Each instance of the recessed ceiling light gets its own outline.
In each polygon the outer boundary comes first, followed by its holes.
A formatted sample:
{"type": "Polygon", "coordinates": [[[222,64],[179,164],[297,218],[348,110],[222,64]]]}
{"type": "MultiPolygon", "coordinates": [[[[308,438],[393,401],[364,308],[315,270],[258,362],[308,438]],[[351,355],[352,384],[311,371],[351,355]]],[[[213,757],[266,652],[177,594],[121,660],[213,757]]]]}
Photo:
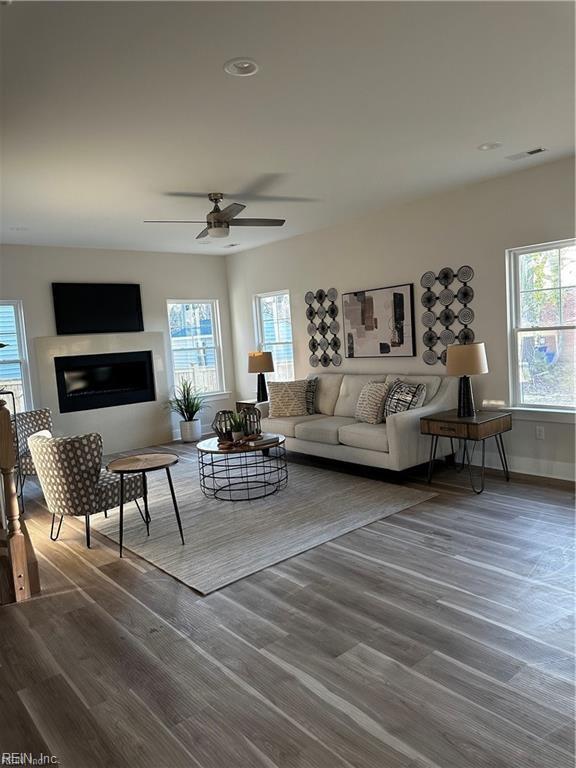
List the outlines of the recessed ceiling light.
{"type": "MultiPolygon", "coordinates": [[[[232,248],[237,247],[241,244],[239,243],[233,243],[229,244],[225,244],[221,247],[228,248],[232,248]]],[[[197,245],[202,246],[212,246],[216,243],[203,241],[198,243],[197,244],[197,245]]]]}
{"type": "Polygon", "coordinates": [[[252,59],[244,57],[239,57],[227,61],[224,65],[224,71],[229,74],[234,76],[243,77],[251,76],[255,74],[259,71],[259,65],[252,59]]]}
{"type": "Polygon", "coordinates": [[[525,159],[548,151],[548,149],[544,147],[537,147],[532,149],[514,154],[505,157],[508,159],[514,161],[525,159]]]}
{"type": "Polygon", "coordinates": [[[499,142],[487,142],[480,144],[477,148],[478,150],[483,151],[487,151],[494,150],[501,147],[503,143],[499,142]]]}

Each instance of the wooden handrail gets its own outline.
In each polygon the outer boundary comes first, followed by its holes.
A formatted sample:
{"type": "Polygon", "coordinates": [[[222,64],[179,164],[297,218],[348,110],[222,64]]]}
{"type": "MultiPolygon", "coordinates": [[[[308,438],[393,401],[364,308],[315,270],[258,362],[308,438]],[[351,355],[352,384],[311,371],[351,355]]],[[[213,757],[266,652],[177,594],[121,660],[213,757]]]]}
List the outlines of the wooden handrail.
{"type": "Polygon", "coordinates": [[[0,603],[19,602],[40,593],[40,584],[37,560],[24,521],[20,517],[15,478],[16,455],[10,414],[5,400],[0,400],[0,467],[4,497],[6,524],[0,543],[0,603]]]}

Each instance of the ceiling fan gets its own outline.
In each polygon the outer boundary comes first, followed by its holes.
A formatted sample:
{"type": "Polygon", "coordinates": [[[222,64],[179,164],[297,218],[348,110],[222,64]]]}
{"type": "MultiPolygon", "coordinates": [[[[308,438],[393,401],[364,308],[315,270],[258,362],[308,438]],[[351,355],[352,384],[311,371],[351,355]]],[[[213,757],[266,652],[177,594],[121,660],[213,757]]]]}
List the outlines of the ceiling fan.
{"type": "Polygon", "coordinates": [[[225,196],[221,193],[208,193],[208,199],[215,204],[213,208],[207,215],[205,221],[191,220],[147,220],[143,223],[198,224],[206,224],[205,228],[197,235],[196,240],[209,236],[215,238],[229,237],[229,227],[234,226],[267,227],[284,225],[286,219],[242,218],[237,220],[236,216],[244,210],[246,206],[239,203],[233,203],[221,209],[220,204],[225,196]]]}

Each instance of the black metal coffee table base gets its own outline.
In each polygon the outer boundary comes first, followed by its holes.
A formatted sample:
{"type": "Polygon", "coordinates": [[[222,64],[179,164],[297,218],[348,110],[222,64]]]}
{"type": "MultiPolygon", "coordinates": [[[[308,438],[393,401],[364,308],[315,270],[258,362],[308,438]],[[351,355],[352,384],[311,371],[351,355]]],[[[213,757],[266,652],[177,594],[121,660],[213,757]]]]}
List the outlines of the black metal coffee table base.
{"type": "Polygon", "coordinates": [[[260,450],[219,452],[198,450],[200,487],[206,497],[226,501],[250,501],[271,496],[287,486],[288,474],[285,446],[281,444],[260,450]]]}

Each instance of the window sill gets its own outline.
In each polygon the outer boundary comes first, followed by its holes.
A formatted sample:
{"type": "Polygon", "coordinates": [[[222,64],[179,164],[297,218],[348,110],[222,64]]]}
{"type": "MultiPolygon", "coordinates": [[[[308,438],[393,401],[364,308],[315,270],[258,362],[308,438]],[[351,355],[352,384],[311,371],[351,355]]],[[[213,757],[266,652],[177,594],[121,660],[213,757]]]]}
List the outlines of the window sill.
{"type": "Polygon", "coordinates": [[[231,391],[223,391],[219,392],[211,393],[203,395],[203,399],[208,400],[216,400],[231,399],[231,395],[232,395],[231,391]]]}
{"type": "Polygon", "coordinates": [[[563,423],[574,424],[576,417],[576,412],[572,410],[550,409],[522,406],[502,406],[501,410],[511,411],[515,419],[537,422],[563,423]]]}

